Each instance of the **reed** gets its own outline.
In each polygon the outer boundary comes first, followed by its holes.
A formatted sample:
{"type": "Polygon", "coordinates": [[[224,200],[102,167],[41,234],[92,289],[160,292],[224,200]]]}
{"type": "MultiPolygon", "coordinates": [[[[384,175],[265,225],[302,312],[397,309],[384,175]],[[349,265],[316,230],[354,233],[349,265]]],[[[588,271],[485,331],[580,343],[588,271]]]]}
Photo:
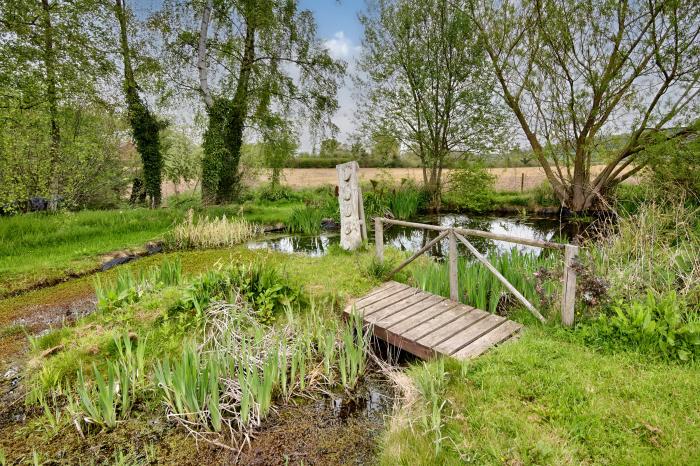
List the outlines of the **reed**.
{"type": "Polygon", "coordinates": [[[195,220],[193,211],[189,210],[185,221],[175,227],[164,236],[164,247],[169,250],[207,249],[231,247],[254,238],[259,232],[259,228],[241,217],[228,219],[225,214],[220,217],[211,218],[205,217],[195,220]]]}
{"type": "MultiPolygon", "coordinates": [[[[505,253],[492,253],[487,255],[488,260],[498,269],[501,274],[533,304],[546,307],[554,301],[554,296],[561,291],[556,280],[545,279],[545,275],[560,276],[561,259],[554,254],[537,255],[513,249],[505,253]]],[[[458,261],[459,285],[459,300],[468,305],[494,313],[501,307],[512,301],[503,285],[490,271],[479,262],[461,256],[458,261]]],[[[412,277],[419,288],[443,296],[449,296],[449,263],[430,260],[415,265],[411,270],[412,277]]]]}
{"type": "Polygon", "coordinates": [[[321,233],[321,222],[323,218],[323,213],[322,209],[316,206],[306,205],[307,206],[295,208],[292,212],[289,219],[287,227],[289,232],[297,234],[305,234],[309,235],[321,233]]]}

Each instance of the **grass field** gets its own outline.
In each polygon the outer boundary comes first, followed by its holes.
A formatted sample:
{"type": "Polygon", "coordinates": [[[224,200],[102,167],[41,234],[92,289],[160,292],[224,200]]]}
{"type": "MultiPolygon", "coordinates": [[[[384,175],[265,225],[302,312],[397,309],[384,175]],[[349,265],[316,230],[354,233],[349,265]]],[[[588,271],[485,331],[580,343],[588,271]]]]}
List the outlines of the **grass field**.
{"type": "MultiPolygon", "coordinates": [[[[528,190],[537,187],[546,179],[543,170],[539,167],[519,167],[515,168],[488,168],[489,172],[496,176],[496,189],[500,191],[519,191],[521,187],[521,181],[524,174],[524,189],[528,190]]],[[[337,184],[337,173],[335,169],[284,169],[284,183],[292,187],[304,187],[337,184]]],[[[360,172],[361,180],[366,181],[378,178],[386,173],[397,180],[404,178],[412,179],[416,181],[422,182],[422,170],[418,168],[391,168],[387,169],[369,168],[361,168],[360,172]]],[[[591,172],[596,173],[602,170],[603,166],[593,166],[591,172]]],[[[268,179],[264,175],[259,180],[264,181],[268,179]]],[[[445,170],[445,175],[449,173],[450,170],[445,170]]]]}
{"type": "MultiPolygon", "coordinates": [[[[34,213],[0,218],[0,297],[41,284],[51,283],[95,269],[101,264],[103,255],[117,251],[143,249],[145,243],[156,239],[185,217],[187,210],[168,208],[153,210],[141,208],[132,208],[123,210],[46,213],[34,213]]],[[[294,208],[301,206],[301,202],[281,201],[273,204],[268,202],[209,208],[199,211],[197,215],[222,216],[241,215],[249,221],[260,224],[285,223],[294,208]]]]}

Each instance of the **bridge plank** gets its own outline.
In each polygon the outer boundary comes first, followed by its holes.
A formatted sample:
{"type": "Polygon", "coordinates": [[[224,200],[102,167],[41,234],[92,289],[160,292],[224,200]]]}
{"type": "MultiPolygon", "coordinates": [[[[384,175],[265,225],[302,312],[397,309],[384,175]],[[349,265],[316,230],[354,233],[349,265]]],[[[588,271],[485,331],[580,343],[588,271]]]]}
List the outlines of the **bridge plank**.
{"type": "Polygon", "coordinates": [[[503,317],[487,313],[486,317],[471,325],[447,339],[437,344],[430,344],[437,350],[445,354],[451,354],[466,346],[482,336],[495,329],[507,320],[503,317]]]}
{"type": "Polygon", "coordinates": [[[453,353],[452,356],[459,359],[472,358],[480,355],[490,348],[498,344],[511,337],[522,328],[521,324],[511,321],[507,321],[490,332],[489,332],[461,349],[453,353]]]}
{"type": "Polygon", "coordinates": [[[436,305],[448,299],[439,296],[431,295],[426,299],[425,299],[410,306],[399,313],[397,313],[384,317],[379,321],[375,322],[375,325],[380,325],[384,328],[393,330],[392,326],[399,324],[417,315],[424,313],[425,311],[435,307],[436,305]]]}
{"type": "Polygon", "coordinates": [[[349,307],[354,307],[358,312],[362,309],[380,301],[384,299],[400,292],[411,288],[407,286],[402,284],[396,284],[396,286],[389,287],[380,291],[365,299],[358,300],[353,303],[349,307]]]}
{"type": "Polygon", "coordinates": [[[440,343],[453,337],[460,338],[471,327],[475,325],[484,319],[488,318],[489,314],[480,311],[472,308],[465,307],[460,309],[464,314],[447,325],[437,328],[426,335],[418,338],[418,341],[428,346],[437,348],[440,343]]]}
{"type": "Polygon", "coordinates": [[[399,303],[408,298],[420,292],[420,291],[414,288],[408,287],[395,293],[385,297],[373,303],[358,310],[366,319],[372,314],[396,303],[399,303]]]}
{"type": "Polygon", "coordinates": [[[420,312],[411,316],[408,318],[394,324],[390,327],[391,331],[397,333],[402,334],[414,328],[432,318],[436,317],[444,312],[457,306],[458,304],[452,301],[446,299],[442,299],[432,306],[427,308],[420,312]]]}
{"type": "Polygon", "coordinates": [[[387,282],[345,308],[344,312],[347,316],[356,308],[363,316],[365,322],[372,325],[373,332],[376,336],[417,356],[426,359],[441,355],[451,356],[460,359],[478,356],[485,351],[511,337],[521,329],[522,325],[499,316],[396,282],[387,282]]]}
{"type": "Polygon", "coordinates": [[[417,304],[431,297],[430,293],[418,292],[411,296],[384,308],[378,311],[366,316],[367,323],[368,322],[385,327],[382,320],[397,313],[403,315],[415,304],[417,304]]]}

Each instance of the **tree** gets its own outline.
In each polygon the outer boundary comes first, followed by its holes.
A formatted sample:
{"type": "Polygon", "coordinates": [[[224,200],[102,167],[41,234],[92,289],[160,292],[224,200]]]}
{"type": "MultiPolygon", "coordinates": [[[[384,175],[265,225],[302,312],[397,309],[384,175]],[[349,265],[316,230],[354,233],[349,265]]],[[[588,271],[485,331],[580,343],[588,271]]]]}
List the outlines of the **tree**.
{"type": "Polygon", "coordinates": [[[282,171],[286,164],[294,155],[298,147],[296,135],[288,128],[280,126],[264,133],[265,141],[262,147],[262,155],[265,162],[265,166],[271,169],[270,178],[270,183],[273,190],[279,188],[281,179],[282,171]]]}
{"type": "Polygon", "coordinates": [[[163,174],[165,178],[173,183],[177,192],[177,187],[181,181],[189,185],[189,189],[193,189],[192,182],[195,188],[200,180],[201,159],[202,153],[201,147],[193,142],[186,132],[182,130],[174,128],[168,128],[161,132],[160,138],[163,157],[163,174]]]}
{"type": "Polygon", "coordinates": [[[639,172],[645,165],[645,151],[661,139],[670,140],[688,137],[695,131],[685,126],[693,116],[700,91],[700,3],[665,0],[651,0],[644,2],[629,2],[625,0],[530,0],[519,2],[508,0],[472,0],[469,11],[478,27],[505,102],[515,117],[562,205],[578,212],[598,208],[611,188],[639,172]],[[593,172],[592,163],[600,147],[613,137],[622,141],[607,153],[605,167],[598,173],[593,172]]]}
{"type": "Polygon", "coordinates": [[[0,202],[12,204],[34,197],[62,198],[65,205],[86,205],[91,189],[97,189],[96,180],[104,186],[115,186],[106,178],[115,172],[104,165],[107,160],[115,161],[116,149],[113,107],[101,93],[115,69],[106,50],[106,40],[110,35],[104,24],[102,3],[96,0],[75,0],[70,2],[53,0],[6,0],[0,3],[0,124],[0,202]],[[98,134],[98,128],[104,129],[106,133],[98,134]]]}
{"type": "Polygon", "coordinates": [[[139,87],[136,81],[132,64],[132,51],[129,44],[128,35],[127,13],[122,0],[114,0],[114,11],[119,24],[120,42],[120,49],[123,61],[124,77],[123,87],[126,97],[128,116],[137,149],[142,161],[145,191],[150,200],[150,207],[158,207],[161,202],[161,187],[162,179],[161,172],[163,164],[160,145],[159,132],[165,125],[153,115],[139,94],[139,87]]]}
{"type": "Polygon", "coordinates": [[[205,202],[223,203],[235,199],[240,188],[239,163],[245,130],[261,133],[277,124],[279,118],[309,122],[311,127],[333,127],[329,117],[337,108],[336,96],[339,76],[344,72],[344,64],[331,58],[316,34],[314,19],[311,11],[299,9],[297,0],[231,0],[191,2],[173,0],[167,4],[163,12],[152,21],[162,32],[168,56],[165,60],[181,71],[175,81],[180,91],[195,92],[205,104],[208,120],[203,143],[202,192],[205,202]]]}
{"type": "Polygon", "coordinates": [[[400,144],[397,138],[388,132],[379,130],[381,131],[374,131],[371,135],[371,149],[373,158],[377,160],[383,161],[385,165],[390,165],[400,157],[400,144]]]}
{"type": "Polygon", "coordinates": [[[369,89],[360,114],[368,130],[380,129],[396,136],[403,146],[417,155],[422,162],[424,186],[432,195],[434,207],[439,207],[443,168],[446,160],[453,153],[483,153],[497,145],[502,113],[494,102],[493,83],[484,52],[476,36],[476,31],[464,7],[465,3],[459,0],[427,0],[419,2],[408,0],[377,0],[360,19],[364,27],[363,52],[360,59],[360,70],[365,74],[359,78],[360,85],[369,89]]]}
{"type": "Polygon", "coordinates": [[[329,138],[321,141],[320,153],[320,157],[324,157],[331,158],[336,156],[341,147],[340,143],[337,139],[333,138],[329,138]]]}

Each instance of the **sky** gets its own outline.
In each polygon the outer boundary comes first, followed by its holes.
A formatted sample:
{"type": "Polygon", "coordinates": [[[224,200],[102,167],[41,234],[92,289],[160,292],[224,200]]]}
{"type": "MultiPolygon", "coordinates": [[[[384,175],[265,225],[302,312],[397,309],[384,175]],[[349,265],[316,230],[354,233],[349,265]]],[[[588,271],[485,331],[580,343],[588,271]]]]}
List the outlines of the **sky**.
{"type": "MultiPolygon", "coordinates": [[[[365,0],[299,0],[300,8],[312,10],[316,19],[319,37],[324,43],[333,57],[347,61],[351,71],[354,61],[361,49],[362,27],[358,19],[358,13],[365,7],[365,0]]],[[[352,81],[348,77],[338,94],[339,109],[332,119],[339,129],[338,139],[344,143],[355,128],[354,122],[354,113],[355,107],[352,94],[352,81]]],[[[130,5],[135,11],[137,16],[144,17],[160,8],[163,0],[131,0],[130,5]]],[[[301,150],[306,151],[311,150],[311,143],[307,135],[301,135],[301,150]]]]}

